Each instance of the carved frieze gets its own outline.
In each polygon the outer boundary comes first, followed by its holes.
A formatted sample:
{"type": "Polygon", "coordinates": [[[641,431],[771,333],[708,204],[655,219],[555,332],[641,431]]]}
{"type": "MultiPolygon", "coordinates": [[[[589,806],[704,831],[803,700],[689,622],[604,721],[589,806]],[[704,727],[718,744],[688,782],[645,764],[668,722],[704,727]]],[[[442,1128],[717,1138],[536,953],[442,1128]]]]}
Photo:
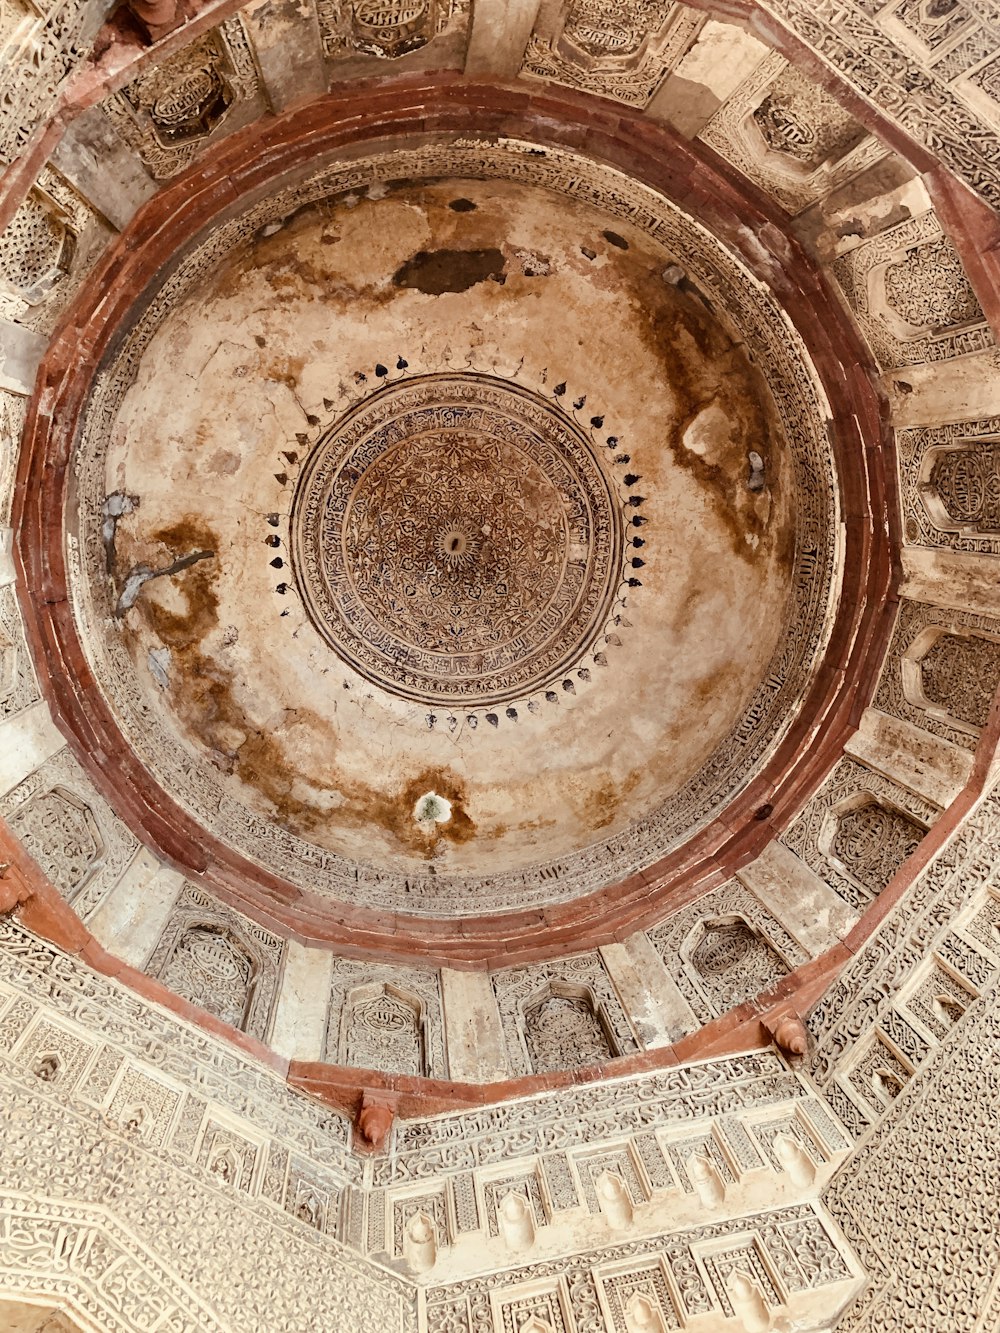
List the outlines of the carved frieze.
{"type": "Polygon", "coordinates": [[[797,213],[882,157],[886,150],[827,93],[773,52],[741,83],[698,136],[771,195],[790,213],[797,213]]]}
{"type": "Polygon", "coordinates": [[[885,231],[842,256],[831,268],[883,369],[948,359],[992,347],[994,339],[955,249],[943,234],[933,212],[927,212],[885,231]]]}
{"type": "Polygon", "coordinates": [[[265,1040],[268,1033],[282,967],[284,949],[283,940],[192,885],[186,884],[177,900],[145,970],[162,981],[169,989],[239,1030],[265,1040]]]}
{"type": "Polygon", "coordinates": [[[567,85],[638,107],[646,106],[657,87],[693,43],[706,16],[673,0],[627,0],[612,11],[598,0],[571,0],[563,9],[542,9],[544,17],[529,40],[520,75],[567,85]]]}
{"type": "Polygon", "coordinates": [[[166,179],[185,169],[239,103],[249,103],[259,96],[259,79],[244,28],[236,15],[140,76],[104,102],[103,109],[125,142],[139,154],[154,179],[166,179]]]}

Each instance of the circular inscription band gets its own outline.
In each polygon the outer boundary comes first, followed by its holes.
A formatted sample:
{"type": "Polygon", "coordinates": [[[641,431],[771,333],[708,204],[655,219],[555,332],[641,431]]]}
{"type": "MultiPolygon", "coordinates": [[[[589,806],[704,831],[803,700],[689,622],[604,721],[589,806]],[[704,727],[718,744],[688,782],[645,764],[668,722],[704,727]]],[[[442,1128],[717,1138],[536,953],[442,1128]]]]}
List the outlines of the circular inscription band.
{"type": "Polygon", "coordinates": [[[497,704],[535,692],[552,683],[587,653],[607,623],[623,567],[622,510],[585,434],[557,406],[522,387],[491,376],[470,372],[424,376],[387,387],[349,411],[320,440],[303,467],[293,502],[291,531],[292,563],[303,602],[316,629],[336,653],[362,675],[392,694],[430,704],[497,704]]]}

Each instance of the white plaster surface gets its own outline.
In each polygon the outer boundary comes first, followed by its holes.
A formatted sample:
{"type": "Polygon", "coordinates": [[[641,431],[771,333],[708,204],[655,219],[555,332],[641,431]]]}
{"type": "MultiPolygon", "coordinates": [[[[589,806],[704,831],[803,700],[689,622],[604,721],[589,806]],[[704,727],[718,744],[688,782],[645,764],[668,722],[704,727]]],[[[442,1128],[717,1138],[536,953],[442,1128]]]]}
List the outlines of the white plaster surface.
{"type": "Polygon", "coordinates": [[[43,700],[0,724],[0,796],[7,793],[65,745],[65,741],[52,720],[48,706],[43,700]]]}
{"type": "Polygon", "coordinates": [[[333,956],[329,950],[313,948],[289,939],[286,951],[284,966],[269,1045],[285,1058],[310,1061],[322,1059],[332,976],[333,956]]]}
{"type": "Polygon", "coordinates": [[[897,428],[922,425],[938,425],[1000,414],[1000,350],[994,349],[966,356],[904,368],[887,374],[885,380],[897,428]]]}
{"type": "Polygon", "coordinates": [[[449,1071],[450,1078],[456,1082],[485,1083],[501,1080],[510,1076],[510,1068],[507,1062],[500,1016],[489,975],[483,972],[459,971],[446,968],[440,970],[449,1071]]]}
{"type": "Polygon", "coordinates": [[[906,720],[895,718],[869,706],[862,717],[858,731],[850,738],[845,747],[846,752],[889,779],[943,808],[951,803],[967,782],[973,762],[972,752],[932,734],[906,720]]]}
{"type": "Polygon", "coordinates": [[[756,860],[737,872],[737,876],[808,952],[815,957],[837,944],[859,919],[849,906],[803,861],[780,841],[773,840],[756,860]]]}
{"type": "Polygon", "coordinates": [[[466,74],[480,78],[490,76],[499,79],[513,78],[520,68],[528,41],[540,8],[540,0],[476,0],[472,10],[471,28],[465,68],[466,74]]]}
{"type": "Polygon", "coordinates": [[[14,581],[15,573],[13,554],[13,531],[9,528],[0,528],[0,586],[6,585],[14,581]]]}
{"type": "Polygon", "coordinates": [[[667,1046],[699,1026],[698,1020],[667,970],[660,956],[646,935],[640,931],[622,942],[602,946],[600,951],[624,1009],[641,1044],[648,1050],[667,1046]]]}
{"type": "Polygon", "coordinates": [[[136,968],[142,968],[155,948],[183,882],[181,874],[165,866],[147,849],[140,848],[120,879],[101,901],[86,923],[91,932],[108,951],[136,968]]]}

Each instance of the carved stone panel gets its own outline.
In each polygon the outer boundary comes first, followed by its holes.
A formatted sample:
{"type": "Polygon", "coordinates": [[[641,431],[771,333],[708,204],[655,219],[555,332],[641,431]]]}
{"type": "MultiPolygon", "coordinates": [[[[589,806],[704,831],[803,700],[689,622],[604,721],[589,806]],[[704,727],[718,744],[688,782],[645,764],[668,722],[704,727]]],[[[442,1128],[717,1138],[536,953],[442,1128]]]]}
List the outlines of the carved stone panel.
{"type": "Polygon", "coordinates": [[[521,71],[522,76],[538,78],[578,88],[634,106],[645,107],[656,88],[692,44],[705,20],[704,15],[672,0],[625,0],[611,9],[599,0],[571,0],[562,11],[542,9],[542,20],[529,40],[521,71]]]}
{"type": "Polygon", "coordinates": [[[897,433],[901,504],[907,542],[985,553],[1000,553],[1000,418],[994,417],[933,427],[910,428],[897,433]]]}
{"type": "Polygon", "coordinates": [[[546,993],[525,1007],[523,1018],[524,1041],[527,1047],[533,1073],[547,1073],[561,1069],[601,1063],[614,1056],[616,1052],[590,995],[565,994],[550,987],[546,993]]]}
{"type": "Polygon", "coordinates": [[[448,1077],[445,1048],[439,974],[433,970],[378,963],[358,963],[339,958],[334,960],[325,1049],[327,1061],[359,1067],[440,1078],[448,1077]]]}
{"type": "Polygon", "coordinates": [[[74,288],[90,267],[97,248],[110,233],[105,225],[62,176],[50,167],[44,168],[7,227],[0,234],[0,317],[48,333],[74,288]]]}
{"type": "Polygon", "coordinates": [[[797,213],[885,155],[885,149],[828,94],[775,53],[766,58],[724,103],[701,132],[699,137],[777,200],[789,213],[797,213]]]}
{"type": "Polygon", "coordinates": [[[469,0],[317,0],[317,10],[324,52],[328,58],[341,59],[353,56],[367,56],[385,60],[397,60],[424,47],[434,39],[451,32],[459,32],[467,26],[469,14],[469,0]]]}
{"type": "Polygon", "coordinates": [[[636,1041],[600,954],[595,951],[550,963],[496,972],[491,978],[500,1013],[508,1058],[513,1071],[520,1073],[541,1072],[603,1061],[636,1050],[636,1041]]]}
{"type": "Polygon", "coordinates": [[[143,74],[103,104],[105,112],[125,142],[139,154],[154,179],[166,179],[178,173],[192,161],[206,141],[228,120],[230,128],[246,116],[233,116],[234,107],[255,103],[259,96],[259,79],[242,22],[236,15],[143,74]]]}
{"type": "Polygon", "coordinates": [[[1000,621],[970,613],[936,608],[921,603],[903,602],[874,701],[875,706],[967,749],[974,748],[1000,680],[1000,621]]]}
{"type": "Polygon", "coordinates": [[[738,879],[671,915],[647,933],[698,1020],[705,1023],[774,986],[789,971],[806,961],[806,954],[795,940],[738,879]]]}
{"type": "Polygon", "coordinates": [[[883,369],[949,359],[992,346],[994,339],[953,245],[943,234],[933,212],[928,212],[883,232],[838,259],[832,270],[883,369]]]}
{"type": "Polygon", "coordinates": [[[69,751],[60,751],[0,800],[0,816],[4,817],[60,893],[69,901],[84,920],[124,871],[139,844],[94,789],[69,751]]]}
{"type": "Polygon", "coordinates": [[[26,413],[27,399],[0,389],[0,526],[6,526],[9,521],[13,493],[16,464],[26,413]]]}
{"type": "Polygon", "coordinates": [[[860,909],[879,894],[939,815],[940,809],[850,759],[842,759],[822,787],[780,839],[800,857],[853,907],[860,909]]]}
{"type": "Polygon", "coordinates": [[[16,715],[36,702],[41,698],[28,652],[13,585],[0,586],[0,722],[16,715]]]}
{"type": "Polygon", "coordinates": [[[171,990],[239,1030],[265,1040],[269,1030],[285,948],[281,939],[193,886],[185,884],[145,970],[160,980],[171,990]]]}

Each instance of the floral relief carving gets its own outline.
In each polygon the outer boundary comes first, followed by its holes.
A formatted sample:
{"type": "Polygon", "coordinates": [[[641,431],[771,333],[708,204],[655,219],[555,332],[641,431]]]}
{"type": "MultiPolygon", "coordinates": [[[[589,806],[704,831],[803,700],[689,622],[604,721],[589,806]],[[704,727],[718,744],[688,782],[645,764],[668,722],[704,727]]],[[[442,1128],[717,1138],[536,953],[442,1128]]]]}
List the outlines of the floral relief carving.
{"type": "Polygon", "coordinates": [[[439,974],[433,970],[377,963],[363,964],[344,959],[334,960],[325,1050],[327,1060],[357,1067],[445,1078],[447,1073],[439,974]]]}
{"type": "Polygon", "coordinates": [[[317,0],[317,10],[325,55],[330,58],[342,58],[353,55],[370,56],[381,59],[396,60],[422,48],[435,38],[464,28],[468,21],[469,0],[317,0]]]}
{"type": "Polygon", "coordinates": [[[16,715],[39,700],[40,694],[28,651],[13,584],[0,587],[0,722],[16,715]]]}

